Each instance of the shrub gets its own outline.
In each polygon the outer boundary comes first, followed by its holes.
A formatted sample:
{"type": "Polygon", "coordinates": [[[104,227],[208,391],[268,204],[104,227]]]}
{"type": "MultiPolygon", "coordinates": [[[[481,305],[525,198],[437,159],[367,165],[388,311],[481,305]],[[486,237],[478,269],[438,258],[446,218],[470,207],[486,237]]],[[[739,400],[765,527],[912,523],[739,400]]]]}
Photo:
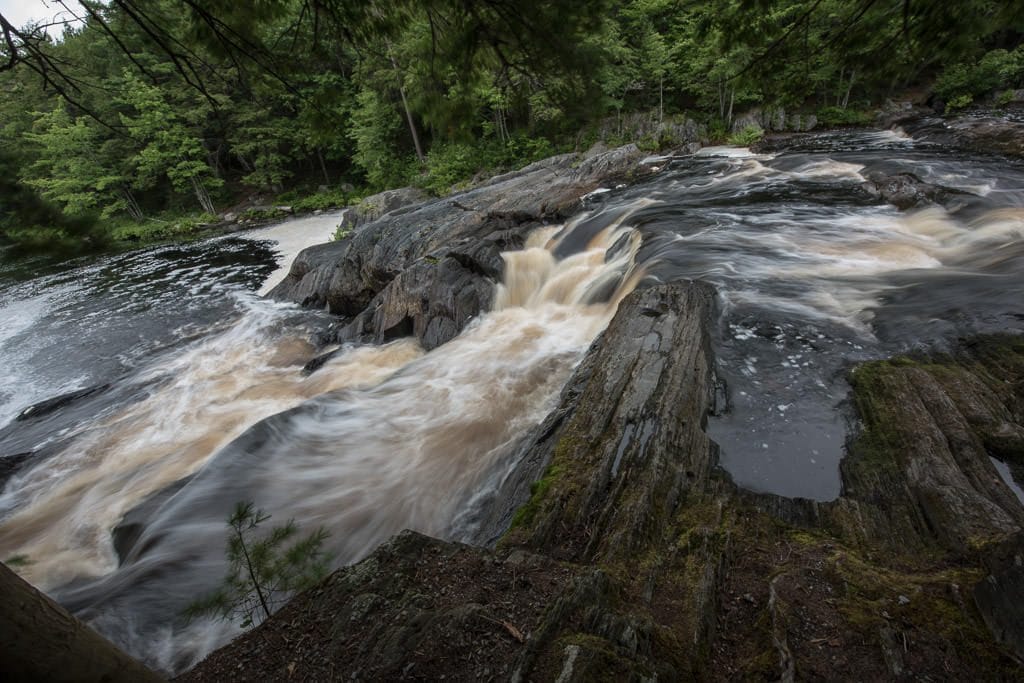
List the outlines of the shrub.
{"type": "Polygon", "coordinates": [[[989,51],[978,60],[972,63],[958,63],[947,66],[937,79],[933,88],[935,92],[949,103],[969,95],[975,97],[999,89],[1011,89],[1024,84],[1024,46],[1009,51],[998,49],[989,51]]]}
{"type": "MultiPolygon", "coordinates": [[[[324,192],[319,192],[296,200],[291,203],[293,211],[297,213],[319,210],[324,210],[343,207],[349,204],[350,198],[343,190],[337,189],[332,189],[324,192]]],[[[284,203],[280,196],[277,203],[284,203]]]]}
{"type": "Polygon", "coordinates": [[[862,126],[871,124],[873,121],[873,116],[871,112],[857,109],[845,109],[835,106],[823,107],[818,111],[817,116],[819,123],[828,126],[862,126]]]}
{"type": "Polygon", "coordinates": [[[229,564],[228,571],[219,590],[189,605],[185,613],[189,619],[204,615],[215,615],[225,619],[241,618],[240,625],[244,628],[252,627],[267,618],[294,593],[314,586],[327,575],[329,557],[321,549],[328,535],[322,528],[302,538],[296,539],[297,529],[293,521],[273,529],[261,538],[257,538],[259,525],[271,517],[263,511],[255,508],[253,502],[239,502],[227,522],[230,529],[226,553],[229,564]]]}
{"type": "Polygon", "coordinates": [[[732,145],[747,147],[761,140],[764,136],[764,130],[757,126],[749,126],[738,132],[727,137],[727,142],[732,145]]]}
{"type": "Polygon", "coordinates": [[[949,111],[955,111],[964,109],[973,102],[973,96],[969,94],[963,94],[952,98],[948,101],[946,106],[949,111]]]}
{"type": "Polygon", "coordinates": [[[1008,89],[1003,91],[996,97],[995,104],[1000,107],[1005,107],[1014,101],[1015,93],[1013,89],[1008,89]]]}

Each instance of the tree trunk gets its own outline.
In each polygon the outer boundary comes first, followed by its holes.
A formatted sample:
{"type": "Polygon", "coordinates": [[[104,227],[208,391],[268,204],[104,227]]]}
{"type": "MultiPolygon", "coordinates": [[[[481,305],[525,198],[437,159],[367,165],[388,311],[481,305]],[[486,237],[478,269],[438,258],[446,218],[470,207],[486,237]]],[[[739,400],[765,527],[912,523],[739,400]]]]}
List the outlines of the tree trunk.
{"type": "Polygon", "coordinates": [[[854,82],[855,78],[856,72],[855,70],[851,70],[850,76],[847,87],[846,92],[841,105],[843,109],[847,108],[849,99],[854,82]]]}
{"type": "Polygon", "coordinates": [[[323,174],[325,185],[330,186],[331,181],[327,169],[323,155],[321,149],[318,147],[316,151],[317,158],[319,162],[321,170],[323,174]]]}
{"type": "Polygon", "coordinates": [[[248,173],[252,173],[255,169],[254,167],[241,152],[236,152],[236,155],[242,165],[244,170],[248,173]]]}
{"type": "MultiPolygon", "coordinates": [[[[425,162],[425,156],[420,139],[408,102],[404,86],[400,84],[399,90],[404,110],[419,162],[422,164],[425,162]]],[[[391,62],[396,75],[401,79],[401,74],[397,62],[392,55],[390,56],[391,62]]],[[[390,44],[388,50],[390,54],[390,44]]]]}
{"type": "Polygon", "coordinates": [[[725,88],[723,83],[720,79],[718,82],[719,108],[719,118],[724,121],[725,119],[725,88]]]}
{"type": "Polygon", "coordinates": [[[191,182],[196,196],[204,212],[212,215],[217,213],[212,201],[208,193],[197,176],[191,176],[191,182]]]}
{"type": "Polygon", "coordinates": [[[659,124],[663,123],[664,119],[664,102],[663,93],[664,89],[663,86],[664,78],[663,74],[659,76],[659,124]]]}
{"type": "Polygon", "coordinates": [[[3,644],[3,655],[0,659],[0,675],[7,681],[91,681],[156,683],[164,679],[122,651],[19,577],[5,565],[0,562],[0,599],[5,607],[0,612],[0,640],[3,644]]]}
{"type": "Polygon", "coordinates": [[[731,127],[733,118],[733,108],[735,96],[735,87],[733,87],[730,93],[728,111],[726,119],[726,123],[727,127],[731,127]]]}
{"type": "Polygon", "coordinates": [[[132,192],[128,189],[122,189],[121,193],[126,205],[126,210],[133,219],[137,221],[142,221],[144,217],[143,213],[132,192]]]}
{"type": "Polygon", "coordinates": [[[841,101],[842,87],[845,75],[845,67],[841,67],[839,78],[839,87],[837,88],[836,95],[835,105],[838,107],[841,101]]]}
{"type": "Polygon", "coordinates": [[[425,162],[425,156],[415,124],[412,114],[409,108],[405,91],[404,86],[400,86],[399,89],[408,124],[415,148],[418,159],[421,164],[425,162]]]}

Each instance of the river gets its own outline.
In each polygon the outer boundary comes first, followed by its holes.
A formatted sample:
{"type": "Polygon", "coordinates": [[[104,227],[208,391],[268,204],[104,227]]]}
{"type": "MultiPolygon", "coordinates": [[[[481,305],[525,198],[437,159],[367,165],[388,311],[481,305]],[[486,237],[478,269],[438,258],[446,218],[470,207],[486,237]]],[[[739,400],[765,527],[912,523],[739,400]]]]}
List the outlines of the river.
{"type": "Polygon", "coordinates": [[[677,279],[707,279],[719,289],[719,318],[713,338],[722,390],[708,430],[721,447],[721,464],[739,484],[758,491],[830,501],[839,494],[838,466],[849,429],[847,371],[856,362],[917,348],[943,348],[965,334],[1024,330],[1024,165],[993,157],[956,155],[892,132],[848,132],[809,137],[783,153],[759,155],[737,148],[709,148],[694,156],[660,160],[661,171],[643,182],[589,195],[578,218],[536,232],[522,251],[506,254],[506,272],[492,308],[452,341],[426,354],[413,341],[342,349],[321,370],[305,376],[300,368],[322,350],[315,342],[329,317],[260,298],[294,250],[329,236],[337,215],[291,220],[266,231],[58,264],[10,262],[0,270],[0,374],[0,454],[14,469],[0,497],[0,557],[26,557],[19,571],[132,653],[167,671],[180,671],[238,632],[229,623],[207,619],[185,624],[179,615],[192,599],[215,586],[224,571],[225,518],[236,501],[251,500],[279,520],[295,519],[302,530],[324,526],[336,564],[356,561],[403,527],[450,538],[472,537],[470,515],[507,471],[518,439],[556,404],[560,389],[626,294],[639,283],[677,279]],[[946,206],[899,212],[860,189],[870,171],[907,172],[956,191],[946,206]],[[42,399],[89,387],[97,389],[59,409],[18,415],[42,399]]]}

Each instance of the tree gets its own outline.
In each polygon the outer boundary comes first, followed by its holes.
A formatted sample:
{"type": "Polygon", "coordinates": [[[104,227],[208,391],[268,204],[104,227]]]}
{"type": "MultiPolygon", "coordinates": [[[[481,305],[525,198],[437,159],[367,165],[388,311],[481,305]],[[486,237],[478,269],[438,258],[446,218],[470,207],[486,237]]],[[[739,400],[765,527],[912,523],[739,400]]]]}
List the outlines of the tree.
{"type": "Polygon", "coordinates": [[[229,567],[221,588],[210,595],[191,604],[185,612],[189,618],[211,614],[227,619],[240,618],[240,626],[247,628],[264,621],[296,592],[315,586],[327,575],[329,558],[321,548],[328,535],[323,528],[295,541],[298,531],[293,519],[283,526],[274,528],[262,538],[258,538],[258,526],[271,517],[251,502],[238,502],[228,521],[230,530],[226,552],[229,567]]]}
{"type": "Polygon", "coordinates": [[[168,104],[159,88],[145,83],[132,72],[125,72],[123,102],[133,108],[134,115],[121,114],[121,121],[131,138],[141,146],[132,161],[138,174],[138,184],[145,186],[165,176],[177,192],[192,190],[201,207],[206,213],[215,214],[216,210],[207,188],[220,186],[224,182],[215,176],[199,138],[187,128],[181,116],[168,104]]]}
{"type": "Polygon", "coordinates": [[[83,118],[72,120],[63,102],[59,102],[52,112],[38,115],[34,131],[24,136],[39,146],[39,159],[27,169],[25,183],[38,190],[43,197],[60,204],[68,215],[79,216],[98,210],[104,218],[123,210],[137,220],[142,219],[142,213],[130,189],[127,178],[117,167],[119,159],[107,157],[104,153],[103,137],[96,124],[83,118]]]}

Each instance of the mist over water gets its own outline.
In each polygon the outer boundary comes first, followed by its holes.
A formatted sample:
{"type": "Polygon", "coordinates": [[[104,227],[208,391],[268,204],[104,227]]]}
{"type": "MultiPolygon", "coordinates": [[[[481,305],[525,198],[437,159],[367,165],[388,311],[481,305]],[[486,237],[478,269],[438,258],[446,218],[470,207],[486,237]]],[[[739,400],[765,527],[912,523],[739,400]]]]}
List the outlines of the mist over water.
{"type": "MultiPolygon", "coordinates": [[[[705,279],[717,285],[720,317],[714,331],[718,374],[727,389],[708,427],[722,448],[722,464],[742,486],[792,496],[833,499],[839,492],[838,464],[846,435],[846,372],[852,363],[917,347],[947,344],[960,334],[1024,329],[1024,166],[993,158],[952,157],[895,133],[827,133],[781,155],[757,155],[735,147],[703,150],[699,155],[668,161],[654,178],[628,188],[596,193],[585,201],[585,211],[565,225],[536,231],[522,250],[505,254],[505,280],[496,287],[493,311],[480,316],[458,338],[426,354],[410,339],[379,347],[344,348],[321,369],[307,377],[300,368],[321,351],[309,341],[327,320],[323,315],[260,299],[252,293],[281,275],[273,245],[232,237],[182,247],[163,247],[82,263],[34,279],[0,273],[0,372],[8,373],[0,394],[0,425],[17,415],[30,403],[82,386],[110,386],[51,415],[0,428],[0,456],[35,450],[37,462],[18,471],[0,494],[0,556],[25,555],[32,561],[19,571],[132,653],[167,671],[180,671],[234,634],[234,626],[208,620],[185,625],[178,615],[193,598],[215,587],[224,572],[225,520],[237,500],[252,500],[281,523],[293,517],[302,530],[325,526],[337,564],[358,561],[386,539],[404,528],[455,539],[471,533],[469,514],[514,465],[515,445],[555,404],[566,379],[614,314],[618,302],[636,285],[678,279],[705,279]],[[902,213],[873,199],[859,187],[870,171],[913,173],[959,192],[947,206],[902,213]],[[127,514],[140,535],[119,556],[110,533],[127,514]]],[[[330,234],[338,216],[304,218],[246,236],[274,242],[287,255],[330,234]]]]}

